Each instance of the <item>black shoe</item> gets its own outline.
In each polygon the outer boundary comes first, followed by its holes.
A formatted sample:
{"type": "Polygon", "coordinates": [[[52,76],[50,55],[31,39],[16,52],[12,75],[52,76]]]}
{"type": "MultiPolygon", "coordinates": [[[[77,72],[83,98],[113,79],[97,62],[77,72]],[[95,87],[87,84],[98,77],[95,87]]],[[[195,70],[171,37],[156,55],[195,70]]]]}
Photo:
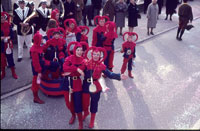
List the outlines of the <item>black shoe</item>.
{"type": "Polygon", "coordinates": [[[149,36],[149,32],[147,32],[148,37],[149,36]]]}
{"type": "Polygon", "coordinates": [[[167,18],[164,19],[167,20],[167,18]]]}
{"type": "Polygon", "coordinates": [[[149,33],[152,35],[154,35],[154,33],[152,32],[149,33]]]}
{"type": "Polygon", "coordinates": [[[170,18],[170,21],[172,21],[172,18],[170,18]]]}
{"type": "Polygon", "coordinates": [[[22,60],[22,58],[18,58],[18,60],[16,61],[21,62],[22,60]]]}

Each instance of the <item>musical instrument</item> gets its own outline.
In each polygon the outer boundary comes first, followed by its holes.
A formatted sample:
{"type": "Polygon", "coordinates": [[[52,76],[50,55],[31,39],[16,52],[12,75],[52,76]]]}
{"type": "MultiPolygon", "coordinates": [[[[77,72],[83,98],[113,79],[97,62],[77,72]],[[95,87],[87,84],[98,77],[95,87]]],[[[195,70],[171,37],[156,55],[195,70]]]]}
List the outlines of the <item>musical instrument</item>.
{"type": "Polygon", "coordinates": [[[28,25],[24,24],[30,21],[30,19],[31,19],[35,17],[39,17],[39,16],[35,10],[33,13],[24,20],[21,28],[21,33],[24,35],[28,35],[26,34],[30,31],[31,27],[32,26],[28,25]]]}
{"type": "Polygon", "coordinates": [[[93,93],[96,92],[97,89],[95,84],[93,83],[93,79],[91,75],[91,85],[89,87],[89,92],[93,93]]]}

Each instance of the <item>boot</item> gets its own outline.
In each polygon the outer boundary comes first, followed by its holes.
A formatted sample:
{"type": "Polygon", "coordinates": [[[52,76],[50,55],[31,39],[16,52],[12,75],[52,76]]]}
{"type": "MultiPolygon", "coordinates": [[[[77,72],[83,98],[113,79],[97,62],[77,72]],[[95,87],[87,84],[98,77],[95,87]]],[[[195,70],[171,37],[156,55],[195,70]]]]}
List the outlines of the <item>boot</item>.
{"type": "Polygon", "coordinates": [[[13,67],[11,67],[11,70],[13,78],[18,79],[18,77],[15,72],[15,68],[13,67]]]}
{"type": "Polygon", "coordinates": [[[179,40],[182,41],[182,37],[184,33],[184,30],[182,30],[180,34],[180,36],[179,40]]]}
{"type": "Polygon", "coordinates": [[[89,128],[93,128],[94,126],[95,117],[96,113],[91,113],[91,117],[90,121],[89,128]]]}
{"type": "Polygon", "coordinates": [[[79,124],[79,128],[77,129],[83,129],[83,125],[82,112],[81,113],[77,113],[79,124]]]}
{"type": "Polygon", "coordinates": [[[131,70],[128,70],[128,75],[130,78],[134,78],[132,75],[131,70]]]}
{"type": "Polygon", "coordinates": [[[33,99],[34,103],[43,104],[44,104],[44,100],[43,102],[38,96],[38,92],[33,92],[34,97],[34,101],[33,99]]]}
{"type": "Polygon", "coordinates": [[[69,122],[69,124],[73,124],[75,120],[76,117],[74,112],[71,112],[72,116],[69,122]]]}
{"type": "Polygon", "coordinates": [[[167,14],[165,20],[169,19],[168,18],[168,15],[167,14]]]}
{"type": "Polygon", "coordinates": [[[89,111],[84,111],[83,122],[89,114],[89,111]]]}
{"type": "Polygon", "coordinates": [[[1,76],[1,80],[5,77],[6,73],[5,72],[5,67],[2,67],[1,71],[2,70],[1,76]]]}
{"type": "Polygon", "coordinates": [[[179,40],[179,34],[181,30],[181,28],[178,28],[177,33],[176,39],[179,40]]]}

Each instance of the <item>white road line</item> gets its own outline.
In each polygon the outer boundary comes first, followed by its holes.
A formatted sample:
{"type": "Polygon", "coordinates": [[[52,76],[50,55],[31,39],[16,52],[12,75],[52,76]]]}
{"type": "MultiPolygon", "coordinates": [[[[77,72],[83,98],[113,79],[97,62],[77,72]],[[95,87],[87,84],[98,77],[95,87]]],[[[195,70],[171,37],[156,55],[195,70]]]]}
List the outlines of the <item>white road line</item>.
{"type": "Polygon", "coordinates": [[[191,129],[200,129],[200,118],[194,125],[191,129]]]}
{"type": "Polygon", "coordinates": [[[30,88],[32,84],[30,84],[28,85],[23,87],[10,92],[5,94],[1,96],[1,100],[5,99],[6,98],[21,92],[30,88]]]}

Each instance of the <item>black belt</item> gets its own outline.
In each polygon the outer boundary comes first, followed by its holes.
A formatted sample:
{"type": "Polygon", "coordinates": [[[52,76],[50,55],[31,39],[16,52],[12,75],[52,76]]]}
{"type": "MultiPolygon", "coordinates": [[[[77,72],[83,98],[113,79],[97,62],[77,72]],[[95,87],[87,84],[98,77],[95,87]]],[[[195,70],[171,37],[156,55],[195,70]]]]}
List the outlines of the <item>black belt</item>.
{"type": "Polygon", "coordinates": [[[112,45],[103,45],[106,46],[114,46],[112,45]]]}

